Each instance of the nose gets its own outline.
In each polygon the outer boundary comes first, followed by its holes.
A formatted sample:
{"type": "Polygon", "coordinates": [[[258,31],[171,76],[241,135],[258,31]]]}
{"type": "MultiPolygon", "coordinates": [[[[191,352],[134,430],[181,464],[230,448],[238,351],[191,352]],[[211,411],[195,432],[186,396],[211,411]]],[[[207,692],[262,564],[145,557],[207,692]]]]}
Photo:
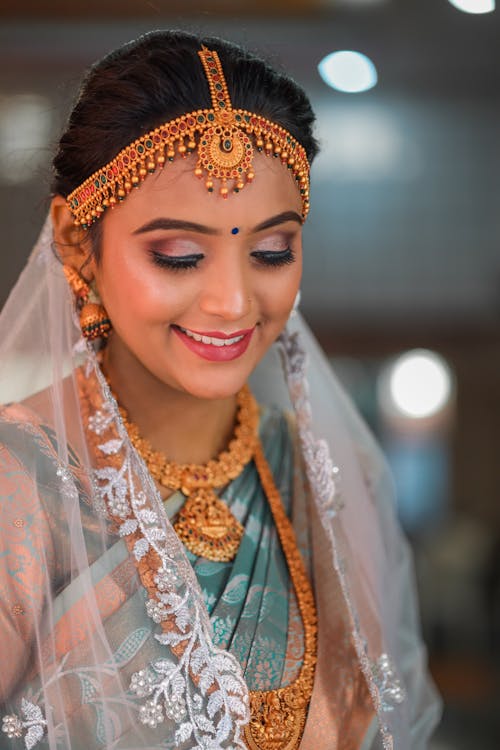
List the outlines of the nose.
{"type": "Polygon", "coordinates": [[[251,307],[251,296],[249,275],[242,256],[235,247],[231,247],[217,254],[217,257],[211,265],[210,270],[206,277],[204,287],[200,297],[200,307],[204,313],[229,321],[243,320],[249,314],[251,307]]]}

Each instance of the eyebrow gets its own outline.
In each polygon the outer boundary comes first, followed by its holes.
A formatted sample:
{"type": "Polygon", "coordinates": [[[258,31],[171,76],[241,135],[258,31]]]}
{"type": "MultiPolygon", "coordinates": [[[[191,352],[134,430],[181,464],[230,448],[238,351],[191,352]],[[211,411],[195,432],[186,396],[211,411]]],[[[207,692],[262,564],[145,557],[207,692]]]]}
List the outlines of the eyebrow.
{"type": "MultiPolygon", "coordinates": [[[[159,217],[141,226],[133,232],[134,235],[141,234],[158,230],[178,230],[187,231],[209,235],[217,235],[221,233],[220,230],[201,224],[194,222],[163,217],[159,217]]],[[[252,233],[260,232],[290,221],[294,221],[302,225],[302,218],[296,211],[286,211],[267,219],[253,228],[252,233]]]]}

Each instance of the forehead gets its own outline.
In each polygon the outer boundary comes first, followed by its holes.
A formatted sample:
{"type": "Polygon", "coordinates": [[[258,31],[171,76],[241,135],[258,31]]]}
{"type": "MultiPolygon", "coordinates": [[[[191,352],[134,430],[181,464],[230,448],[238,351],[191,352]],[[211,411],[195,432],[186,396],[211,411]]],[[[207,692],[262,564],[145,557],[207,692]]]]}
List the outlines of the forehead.
{"type": "Polygon", "coordinates": [[[153,218],[164,217],[196,222],[221,229],[234,226],[256,226],[271,216],[287,211],[295,211],[300,214],[302,207],[300,193],[292,174],[278,159],[256,153],[253,165],[256,178],[238,193],[233,193],[231,183],[228,198],[223,198],[219,193],[220,183],[215,181],[213,193],[209,193],[205,185],[205,179],[200,179],[195,176],[196,159],[193,155],[185,159],[179,158],[145,179],[141,186],[133,191],[113,212],[106,212],[105,225],[132,231],[140,224],[153,218]]]}

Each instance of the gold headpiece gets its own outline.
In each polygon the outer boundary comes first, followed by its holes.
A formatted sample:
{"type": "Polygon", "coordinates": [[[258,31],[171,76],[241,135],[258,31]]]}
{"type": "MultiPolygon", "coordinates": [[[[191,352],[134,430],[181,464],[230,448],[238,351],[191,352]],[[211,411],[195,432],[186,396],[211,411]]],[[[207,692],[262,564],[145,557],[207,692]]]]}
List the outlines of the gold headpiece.
{"type": "Polygon", "coordinates": [[[220,181],[219,193],[226,198],[229,192],[228,181],[233,183],[233,192],[238,192],[255,177],[252,167],[255,146],[257,150],[276,157],[294,173],[302,199],[302,217],[306,218],[309,208],[309,165],[304,148],[285,129],[258,115],[245,110],[233,109],[218,54],[204,47],[199,52],[209,84],[212,100],[212,109],[198,110],[174,119],[142,136],[124,149],[110,162],[92,175],[67,197],[67,204],[75,219],[75,224],[87,229],[108,207],[112,207],[120,201],[149,174],[173,160],[177,153],[184,157],[197,149],[198,159],[195,174],[200,178],[206,175],[206,188],[213,193],[215,179],[220,181]]]}

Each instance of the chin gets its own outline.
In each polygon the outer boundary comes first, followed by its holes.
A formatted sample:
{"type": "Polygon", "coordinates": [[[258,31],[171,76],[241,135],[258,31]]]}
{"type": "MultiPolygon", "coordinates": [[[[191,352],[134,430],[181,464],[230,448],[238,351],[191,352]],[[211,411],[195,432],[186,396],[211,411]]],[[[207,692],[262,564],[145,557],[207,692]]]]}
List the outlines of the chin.
{"type": "Polygon", "coordinates": [[[206,372],[199,378],[191,378],[189,382],[184,382],[182,385],[185,392],[197,398],[207,400],[222,400],[233,397],[238,393],[245,384],[250,376],[251,372],[247,370],[238,372],[221,372],[222,368],[218,368],[211,373],[206,372]]]}

